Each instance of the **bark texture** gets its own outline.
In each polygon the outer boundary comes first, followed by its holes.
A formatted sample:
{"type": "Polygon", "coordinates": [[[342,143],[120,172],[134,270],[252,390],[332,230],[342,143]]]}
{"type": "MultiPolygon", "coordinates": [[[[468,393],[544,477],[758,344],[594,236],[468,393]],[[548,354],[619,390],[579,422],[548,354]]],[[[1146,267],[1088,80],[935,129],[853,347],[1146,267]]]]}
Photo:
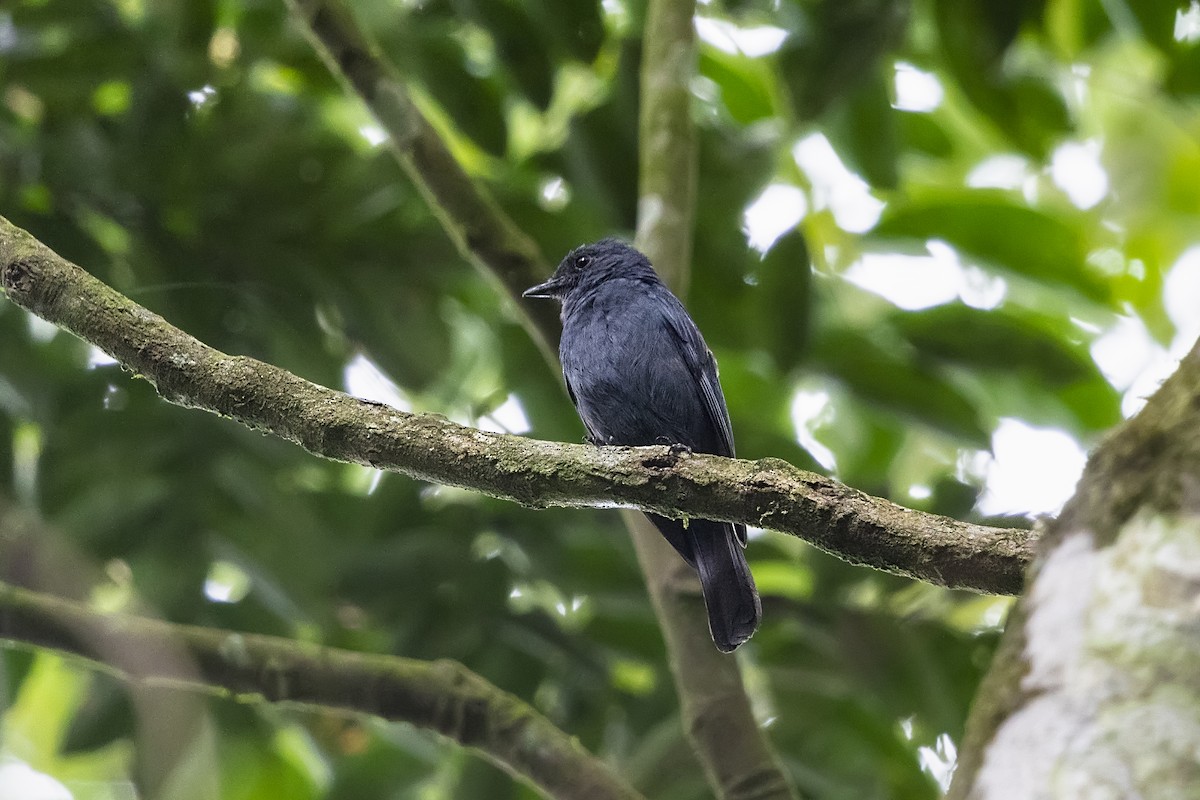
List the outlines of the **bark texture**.
{"type": "Polygon", "coordinates": [[[675,517],[695,517],[748,523],[797,535],[846,560],[946,586],[995,593],[1018,593],[1031,549],[1030,531],[974,525],[905,508],[771,458],[752,461],[672,453],[668,447],[624,448],[552,443],[482,431],[453,423],[439,415],[407,413],[331,390],[250,357],[226,355],[204,344],[120,294],[0,217],[0,284],[11,301],[99,347],[137,375],[151,382],[165,400],[182,406],[206,410],[292,441],[318,456],[403,473],[419,479],[466,488],[533,507],[626,505],[675,517]]]}
{"type": "Polygon", "coordinates": [[[1200,651],[1200,417],[1200,348],[1197,344],[1139,414],[1111,434],[1092,455],[1076,493],[1044,537],[1029,589],[1015,609],[992,667],[974,704],[950,799],[1106,797],[1174,798],[1199,797],[1200,686],[1195,667],[1200,651]]]}

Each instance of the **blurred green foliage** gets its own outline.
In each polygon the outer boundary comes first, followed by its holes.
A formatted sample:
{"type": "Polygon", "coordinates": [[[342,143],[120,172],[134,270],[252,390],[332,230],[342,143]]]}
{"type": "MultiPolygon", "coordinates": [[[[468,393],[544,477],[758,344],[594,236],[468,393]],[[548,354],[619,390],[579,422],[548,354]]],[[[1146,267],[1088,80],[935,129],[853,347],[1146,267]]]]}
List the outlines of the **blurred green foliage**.
{"type": "MultiPolygon", "coordinates": [[[[690,307],[719,359],[741,455],[818,466],[792,419],[797,390],[824,398],[824,408],[802,426],[833,458],[845,483],[938,513],[973,515],[984,477],[973,468],[1002,417],[1065,429],[1085,445],[1120,419],[1120,391],[1097,368],[1090,345],[1122,316],[1137,318],[1164,344],[1177,334],[1162,302],[1163,275],[1195,239],[1200,208],[1200,49],[1179,2],[916,0],[716,0],[703,4],[695,111],[700,133],[701,184],[690,307]],[[865,255],[923,255],[932,240],[954,251],[963,271],[1002,289],[987,303],[968,293],[920,308],[895,306],[850,278],[865,255]],[[747,244],[745,210],[771,184],[798,190],[804,212],[762,256],[747,244]],[[1051,165],[1065,142],[1091,143],[1107,176],[1108,191],[1077,205],[1051,165]],[[836,180],[795,154],[798,142],[825,142],[850,171],[836,180]],[[846,197],[883,209],[877,221],[847,222],[846,197]],[[1018,178],[985,179],[997,158],[1018,166],[1018,178]],[[926,88],[914,101],[902,81],[916,74],[926,88]]],[[[333,81],[278,2],[263,0],[22,0],[0,7],[0,212],[97,276],[222,351],[252,355],[329,386],[345,387],[348,364],[373,364],[408,405],[476,425],[527,417],[536,436],[577,442],[583,433],[560,386],[502,298],[459,258],[359,104],[333,81]]],[[[293,446],[158,400],[151,388],[8,304],[0,304],[0,490],[39,510],[70,557],[57,577],[104,607],[149,609],[173,621],[280,634],[351,649],[457,660],[536,706],[656,799],[709,797],[683,736],[660,636],[618,517],[609,511],[531,511],[480,496],[313,459],[293,446]]],[[[363,0],[356,11],[474,175],[553,259],[580,242],[632,230],[635,218],[639,1],[363,0]]],[[[822,798],[931,798],[994,644],[1005,601],[955,594],[850,566],[788,537],[765,533],[747,550],[764,595],[765,626],[739,656],[755,706],[794,781],[822,798]]],[[[405,727],[212,700],[201,763],[227,798],[526,798],[533,793],[488,763],[405,727]]],[[[139,779],[139,718],[124,687],[50,657],[6,652],[5,751],[73,786],[124,786],[139,779]]],[[[7,563],[5,578],[36,581],[7,563]]]]}

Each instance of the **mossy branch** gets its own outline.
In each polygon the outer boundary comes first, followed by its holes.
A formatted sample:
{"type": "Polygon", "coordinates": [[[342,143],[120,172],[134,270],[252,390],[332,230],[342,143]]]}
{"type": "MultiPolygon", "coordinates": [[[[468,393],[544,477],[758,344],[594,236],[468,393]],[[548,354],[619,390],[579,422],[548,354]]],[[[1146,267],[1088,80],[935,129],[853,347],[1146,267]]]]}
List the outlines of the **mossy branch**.
{"type": "Polygon", "coordinates": [[[672,516],[743,522],[796,535],[846,560],[945,586],[999,594],[1018,594],[1033,546],[1030,531],[976,525],[901,507],[774,458],[753,461],[674,453],[667,447],[624,448],[554,443],[488,432],[455,424],[440,415],[407,413],[328,389],[253,358],[221,354],[62,258],[27,233],[0,216],[0,284],[12,302],[91,343],[152,384],[163,398],[178,405],[206,410],[291,441],[317,456],[406,474],[422,480],[461,487],[529,506],[603,507],[618,504],[672,516]]]}
{"type": "Polygon", "coordinates": [[[477,751],[519,779],[534,785],[547,797],[562,800],[638,800],[641,796],[610,768],[522,700],[499,689],[457,662],[446,660],[434,662],[338,650],[276,637],[173,624],[145,618],[95,612],[84,605],[0,583],[0,638],[75,655],[120,678],[138,684],[164,685],[252,702],[280,702],[359,713],[430,729],[477,751]]]}

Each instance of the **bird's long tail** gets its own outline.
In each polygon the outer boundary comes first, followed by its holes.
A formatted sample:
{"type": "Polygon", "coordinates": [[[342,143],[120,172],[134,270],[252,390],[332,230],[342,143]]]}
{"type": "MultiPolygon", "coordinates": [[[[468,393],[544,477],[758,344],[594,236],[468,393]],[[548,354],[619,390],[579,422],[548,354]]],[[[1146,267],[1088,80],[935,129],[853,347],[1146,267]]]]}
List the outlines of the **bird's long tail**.
{"type": "Polygon", "coordinates": [[[702,520],[691,520],[685,531],[691,544],[708,614],[710,631],[717,648],[723,652],[731,652],[751,637],[758,627],[761,619],[761,605],[752,576],[733,525],[702,520]]]}

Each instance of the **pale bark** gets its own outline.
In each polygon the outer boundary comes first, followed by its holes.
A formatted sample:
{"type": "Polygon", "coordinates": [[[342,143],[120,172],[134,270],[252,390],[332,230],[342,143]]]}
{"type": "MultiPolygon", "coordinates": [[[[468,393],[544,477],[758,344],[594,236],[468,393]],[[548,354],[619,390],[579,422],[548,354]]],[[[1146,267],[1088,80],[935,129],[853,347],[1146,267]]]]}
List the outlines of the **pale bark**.
{"type": "Polygon", "coordinates": [[[1137,416],[1113,432],[1092,455],[1077,491],[1058,519],[1049,525],[1030,587],[1010,618],[999,652],[973,706],[950,799],[970,800],[1102,797],[1176,798],[1200,796],[1200,680],[1196,667],[1200,653],[1200,345],[1196,346],[1137,416]]]}

